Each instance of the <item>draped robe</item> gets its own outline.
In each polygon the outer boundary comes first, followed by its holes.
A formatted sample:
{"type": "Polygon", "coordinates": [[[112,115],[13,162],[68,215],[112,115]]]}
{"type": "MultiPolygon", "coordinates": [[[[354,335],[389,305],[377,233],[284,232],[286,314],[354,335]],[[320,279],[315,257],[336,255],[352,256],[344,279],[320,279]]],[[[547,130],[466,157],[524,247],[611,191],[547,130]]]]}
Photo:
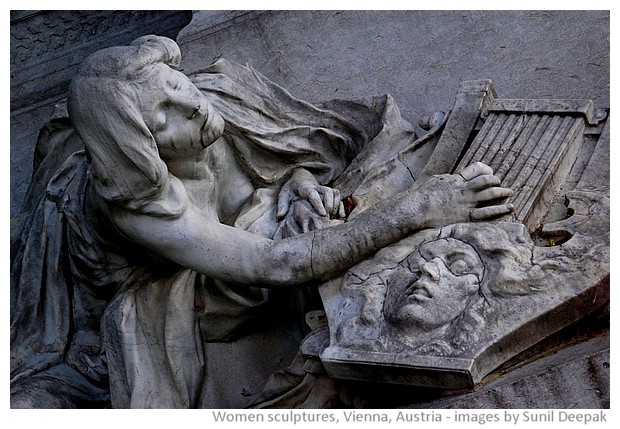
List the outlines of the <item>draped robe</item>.
{"type": "MultiPolygon", "coordinates": [[[[61,132],[48,125],[46,137],[39,140],[40,152],[65,161],[60,165],[42,159],[24,206],[29,213],[18,241],[11,268],[11,390],[13,407],[91,407],[108,406],[110,399],[113,407],[196,407],[204,374],[203,341],[231,340],[270,297],[264,288],[226,284],[167,261],[125,238],[110,221],[110,206],[93,189],[89,159],[67,121],[61,132]]],[[[224,136],[208,149],[214,170],[204,192],[216,194],[219,177],[226,174],[226,164],[217,169],[218,162],[234,162],[254,186],[254,194],[240,206],[232,225],[274,239],[280,239],[275,214],[278,191],[295,167],[303,167],[312,173],[322,185],[343,187],[346,193],[353,193],[373,169],[416,141],[413,127],[402,118],[390,95],[352,101],[335,100],[316,105],[304,102],[249,67],[221,60],[189,78],[208,98],[226,122],[224,136]],[[234,154],[223,159],[222,153],[234,154]]]]}

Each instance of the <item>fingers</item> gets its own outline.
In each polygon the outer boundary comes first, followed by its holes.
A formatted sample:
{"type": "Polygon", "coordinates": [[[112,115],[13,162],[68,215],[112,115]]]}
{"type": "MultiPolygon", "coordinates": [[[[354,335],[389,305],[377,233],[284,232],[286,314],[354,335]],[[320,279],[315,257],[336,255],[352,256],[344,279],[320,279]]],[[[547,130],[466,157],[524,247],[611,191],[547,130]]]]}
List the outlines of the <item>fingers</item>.
{"type": "Polygon", "coordinates": [[[290,204],[292,200],[292,192],[290,187],[285,184],[282,188],[278,196],[277,205],[277,211],[276,216],[278,220],[282,220],[288,212],[290,204]]]}
{"type": "Polygon", "coordinates": [[[293,218],[291,223],[295,225],[293,229],[298,233],[305,233],[328,226],[330,221],[325,216],[321,216],[316,213],[313,208],[302,202],[298,202],[293,209],[293,218]]]}
{"type": "Polygon", "coordinates": [[[341,200],[339,203],[338,214],[338,218],[342,219],[346,217],[346,213],[345,209],[344,204],[341,200]]]}
{"type": "Polygon", "coordinates": [[[473,191],[474,200],[479,202],[503,199],[511,197],[515,194],[511,189],[507,188],[501,187],[501,181],[498,177],[494,175],[492,169],[485,164],[477,162],[463,170],[460,175],[465,181],[464,186],[466,190],[473,191]]]}
{"type": "Polygon", "coordinates": [[[475,196],[478,201],[488,201],[492,200],[513,197],[514,193],[511,189],[507,188],[499,187],[488,188],[483,190],[476,193],[475,196]]]}
{"type": "Polygon", "coordinates": [[[308,201],[315,210],[322,216],[327,216],[327,212],[320,195],[317,190],[313,190],[308,193],[307,197],[308,201]]]}
{"type": "Polygon", "coordinates": [[[323,205],[327,214],[333,214],[334,206],[334,193],[332,189],[327,187],[323,187],[321,188],[323,199],[323,205]]]}
{"type": "Polygon", "coordinates": [[[501,204],[503,205],[498,205],[480,208],[476,208],[471,210],[470,215],[471,220],[476,220],[476,221],[488,219],[497,217],[508,214],[512,212],[514,208],[512,204],[501,204]]]}
{"type": "Polygon", "coordinates": [[[340,190],[327,187],[321,187],[322,192],[323,196],[323,202],[326,212],[333,217],[337,217],[339,215],[341,202],[340,190]]]}
{"type": "Polygon", "coordinates": [[[459,173],[462,178],[466,181],[468,181],[476,177],[484,175],[493,175],[493,170],[489,166],[485,164],[480,162],[476,162],[465,168],[459,173]]]}
{"type": "Polygon", "coordinates": [[[308,200],[312,206],[321,216],[344,217],[343,212],[344,214],[344,205],[342,204],[340,191],[326,186],[322,186],[308,193],[308,200]],[[319,199],[313,196],[314,193],[323,196],[319,205],[319,199]]]}
{"type": "Polygon", "coordinates": [[[290,204],[298,198],[306,200],[315,211],[318,214],[322,217],[344,217],[344,206],[341,201],[341,195],[339,190],[324,186],[314,184],[307,180],[288,181],[282,188],[278,197],[276,216],[278,220],[282,220],[288,213],[290,204]]]}
{"type": "Polygon", "coordinates": [[[305,216],[300,219],[296,219],[298,220],[298,224],[301,228],[301,232],[303,233],[311,231],[310,230],[310,225],[311,217],[305,217],[305,216]]]}
{"type": "Polygon", "coordinates": [[[293,210],[292,215],[296,228],[299,233],[304,233],[310,231],[310,223],[312,215],[312,210],[303,204],[298,204],[293,210]]]}
{"type": "Polygon", "coordinates": [[[474,190],[481,190],[490,187],[499,186],[501,182],[497,176],[486,174],[488,175],[482,175],[474,178],[467,182],[467,188],[474,190]]]}

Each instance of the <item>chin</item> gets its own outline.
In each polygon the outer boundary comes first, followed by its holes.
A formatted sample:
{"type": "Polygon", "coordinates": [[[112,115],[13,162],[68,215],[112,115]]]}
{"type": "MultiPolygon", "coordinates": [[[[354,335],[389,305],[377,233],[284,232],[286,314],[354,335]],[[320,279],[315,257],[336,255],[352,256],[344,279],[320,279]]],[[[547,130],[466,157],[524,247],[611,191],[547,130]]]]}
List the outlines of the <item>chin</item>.
{"type": "Polygon", "coordinates": [[[422,305],[409,304],[399,309],[391,318],[396,324],[406,328],[417,329],[424,331],[431,331],[446,325],[446,320],[437,313],[425,311],[422,305]]]}
{"type": "Polygon", "coordinates": [[[203,147],[206,148],[208,147],[218,140],[223,134],[223,132],[217,131],[211,131],[207,133],[206,133],[205,137],[203,140],[203,147]]]}
{"type": "Polygon", "coordinates": [[[426,322],[420,313],[421,311],[421,306],[413,304],[409,304],[399,309],[392,317],[393,320],[402,325],[414,327],[418,327],[423,326],[426,322]]]}
{"type": "Polygon", "coordinates": [[[213,116],[208,122],[208,126],[207,130],[204,134],[203,144],[205,148],[209,146],[216,141],[223,135],[225,127],[225,123],[222,117],[218,114],[213,116]]]}

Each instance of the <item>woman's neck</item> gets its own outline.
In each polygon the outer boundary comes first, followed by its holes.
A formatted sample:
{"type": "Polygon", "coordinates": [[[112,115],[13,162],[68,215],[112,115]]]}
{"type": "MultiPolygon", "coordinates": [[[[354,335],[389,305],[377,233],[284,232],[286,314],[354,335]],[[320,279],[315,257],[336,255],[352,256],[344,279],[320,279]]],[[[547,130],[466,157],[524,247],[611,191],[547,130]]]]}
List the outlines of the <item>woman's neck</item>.
{"type": "Polygon", "coordinates": [[[207,177],[206,149],[197,154],[193,154],[181,157],[177,155],[173,157],[166,157],[162,156],[162,158],[166,164],[169,172],[181,180],[199,180],[207,177]]]}

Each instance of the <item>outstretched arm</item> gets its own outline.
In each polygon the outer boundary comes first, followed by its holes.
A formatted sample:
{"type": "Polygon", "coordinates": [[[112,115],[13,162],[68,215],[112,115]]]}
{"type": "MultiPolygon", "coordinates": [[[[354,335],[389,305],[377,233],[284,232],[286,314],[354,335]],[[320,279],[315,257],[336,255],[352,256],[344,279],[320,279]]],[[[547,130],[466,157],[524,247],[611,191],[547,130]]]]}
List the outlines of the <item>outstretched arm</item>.
{"type": "Polygon", "coordinates": [[[314,280],[324,280],[334,277],[381,248],[420,229],[458,222],[483,219],[511,212],[510,205],[502,204],[479,208],[484,203],[512,196],[512,190],[499,187],[499,181],[486,165],[478,163],[468,167],[459,174],[434,176],[418,189],[401,193],[381,204],[366,211],[347,223],[277,241],[270,240],[222,224],[207,216],[191,203],[180,216],[172,219],[158,218],[118,209],[113,212],[113,220],[121,231],[131,239],[175,262],[211,277],[230,282],[271,286],[291,286],[314,280]]]}

